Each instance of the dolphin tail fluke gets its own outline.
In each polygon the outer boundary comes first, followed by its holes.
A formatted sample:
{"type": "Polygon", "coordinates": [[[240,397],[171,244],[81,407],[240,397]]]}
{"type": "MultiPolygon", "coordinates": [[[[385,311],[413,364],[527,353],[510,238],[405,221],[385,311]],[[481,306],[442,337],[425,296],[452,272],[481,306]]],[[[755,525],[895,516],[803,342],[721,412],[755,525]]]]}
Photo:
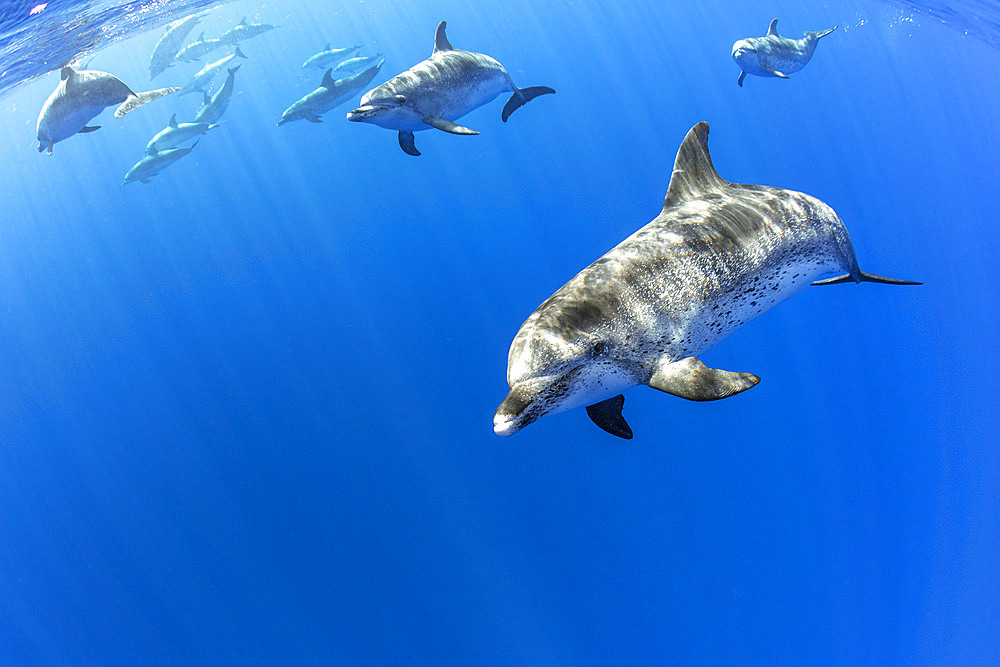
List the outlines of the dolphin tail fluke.
{"type": "Polygon", "coordinates": [[[179,91],[182,88],[176,87],[170,87],[137,93],[128,97],[125,101],[115,112],[114,117],[119,118],[139,107],[149,102],[165,95],[179,91]]]}
{"type": "Polygon", "coordinates": [[[633,432],[622,415],[622,409],[624,402],[624,396],[620,394],[616,396],[596,404],[586,407],[587,414],[598,427],[611,434],[624,439],[633,439],[633,432]]]}
{"type": "Polygon", "coordinates": [[[545,86],[534,86],[525,88],[516,89],[505,105],[502,112],[502,121],[506,122],[512,113],[519,108],[536,97],[546,94],[555,94],[554,90],[545,86]]]}
{"type": "Polygon", "coordinates": [[[814,281],[811,285],[827,285],[840,284],[852,282],[857,283],[866,282],[895,285],[922,285],[923,282],[895,279],[859,271],[858,275],[845,274],[822,280],[814,281]]]}
{"type": "Polygon", "coordinates": [[[817,39],[824,37],[835,31],[839,26],[833,26],[835,27],[826,30],[818,31],[805,31],[805,34],[809,37],[814,37],[817,39]]]}

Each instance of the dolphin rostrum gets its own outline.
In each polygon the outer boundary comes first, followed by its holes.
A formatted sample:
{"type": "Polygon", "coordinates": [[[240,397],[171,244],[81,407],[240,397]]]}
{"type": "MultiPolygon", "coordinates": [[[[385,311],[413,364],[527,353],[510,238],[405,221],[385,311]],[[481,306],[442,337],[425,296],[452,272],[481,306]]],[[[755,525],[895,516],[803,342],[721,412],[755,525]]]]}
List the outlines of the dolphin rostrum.
{"type": "Polygon", "coordinates": [[[709,124],[700,122],[690,130],[679,148],[662,211],[656,218],[578,274],[539,306],[521,327],[510,346],[507,375],[510,392],[494,414],[494,431],[507,436],[542,417],[584,405],[596,425],[616,436],[630,439],[633,434],[621,414],[624,390],[640,383],[689,400],[706,401],[730,397],[758,384],[757,375],[709,368],[696,357],[739,327],[799,291],[823,274],[845,272],[839,276],[811,284],[858,283],[918,284],[861,272],[845,224],[827,204],[806,194],[775,187],[730,183],[717,175],[708,150],[709,124]]]}
{"type": "Polygon", "coordinates": [[[228,70],[228,76],[222,87],[213,95],[209,96],[207,92],[203,93],[203,104],[194,118],[194,122],[199,123],[215,123],[220,119],[227,108],[233,95],[235,73],[242,67],[239,65],[228,70]]]}
{"type": "Polygon", "coordinates": [[[365,94],[361,99],[360,107],[347,114],[348,121],[369,122],[385,128],[397,130],[399,145],[408,155],[421,155],[415,146],[413,132],[434,128],[454,134],[475,135],[476,131],[452,122],[493,99],[508,90],[513,93],[505,105],[501,116],[505,123],[512,112],[537,96],[556,92],[550,88],[542,86],[518,88],[501,64],[490,56],[454,48],[445,36],[446,22],[442,20],[436,30],[434,49],[430,57],[365,94]]]}
{"type": "Polygon", "coordinates": [[[737,84],[742,87],[747,73],[765,77],[789,78],[788,74],[798,71],[805,67],[812,57],[819,39],[833,32],[837,27],[821,31],[804,31],[805,38],[796,40],[780,37],[777,31],[777,19],[773,19],[770,24],[767,35],[763,37],[742,39],[734,43],[732,50],[732,57],[742,69],[737,84]]]}
{"type": "Polygon", "coordinates": [[[115,76],[105,72],[94,70],[75,70],[69,66],[61,69],[61,81],[42,107],[37,122],[37,137],[39,141],[39,152],[46,149],[50,156],[54,144],[78,133],[86,133],[96,131],[101,126],[87,126],[88,122],[108,106],[120,104],[114,115],[117,118],[159,97],[180,90],[175,87],[136,93],[115,76]]]}
{"type": "Polygon", "coordinates": [[[150,59],[150,80],[154,78],[174,64],[176,55],[181,48],[185,38],[195,26],[204,16],[192,14],[171,24],[155,46],[150,59]]]}
{"type": "Polygon", "coordinates": [[[376,76],[381,67],[382,63],[377,64],[360,73],[340,79],[334,80],[330,68],[325,72],[320,87],[313,91],[294,103],[284,111],[281,118],[277,124],[279,126],[295,120],[304,119],[314,123],[322,122],[321,115],[345,101],[352,95],[369,84],[376,76]]]}

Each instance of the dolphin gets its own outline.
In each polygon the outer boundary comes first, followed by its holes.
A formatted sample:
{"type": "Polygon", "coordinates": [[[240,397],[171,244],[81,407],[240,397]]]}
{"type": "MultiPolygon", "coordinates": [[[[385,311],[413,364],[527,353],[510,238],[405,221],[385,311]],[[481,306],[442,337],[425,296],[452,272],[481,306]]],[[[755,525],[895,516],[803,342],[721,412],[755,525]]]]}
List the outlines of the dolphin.
{"type": "Polygon", "coordinates": [[[197,142],[189,148],[174,148],[161,151],[153,155],[146,155],[127,172],[123,181],[123,185],[136,181],[148,184],[150,178],[188,154],[197,144],[197,142]]]}
{"type": "Polygon", "coordinates": [[[741,39],[734,43],[732,50],[732,57],[742,69],[737,83],[741,88],[747,73],[765,77],[789,78],[788,73],[796,72],[805,67],[812,57],[819,39],[833,32],[837,27],[821,31],[804,31],[805,38],[797,40],[780,37],[777,31],[777,19],[773,19],[765,37],[741,39]]]}
{"type": "Polygon", "coordinates": [[[225,67],[233,60],[237,57],[246,58],[246,57],[237,45],[233,53],[221,59],[206,65],[193,76],[191,80],[180,89],[179,95],[183,95],[195,92],[205,92],[205,87],[210,84],[219,71],[225,67]]]}
{"type": "Polygon", "coordinates": [[[321,86],[296,102],[286,109],[277,125],[280,126],[293,120],[304,119],[314,123],[322,122],[321,115],[345,101],[357,91],[368,85],[375,78],[381,66],[381,62],[362,72],[342,79],[334,80],[332,76],[332,70],[327,70],[324,75],[321,86]]]}
{"type": "Polygon", "coordinates": [[[176,60],[189,63],[197,61],[227,43],[220,39],[206,39],[203,31],[196,41],[183,47],[176,55],[176,60]]]}
{"type": "Polygon", "coordinates": [[[351,47],[334,49],[331,48],[331,43],[327,43],[323,51],[315,54],[306,60],[302,65],[304,69],[308,68],[323,69],[331,66],[358,50],[362,46],[356,45],[351,47]]]}
{"type": "Polygon", "coordinates": [[[494,415],[494,432],[508,436],[543,416],[583,406],[597,426],[618,437],[631,438],[633,434],[621,414],[625,390],[640,383],[688,400],[705,401],[727,398],[757,385],[759,376],[709,368],[696,357],[739,327],[811,284],[859,283],[918,284],[861,272],[845,224],[827,204],[806,194],[775,187],[731,183],[718,176],[708,150],[709,125],[701,121],[688,132],[678,151],[663,208],[657,217],[571,279],[536,309],[517,332],[509,350],[507,376],[510,391],[494,415]],[[834,278],[811,282],[820,275],[845,272],[834,278]]]}
{"type": "Polygon", "coordinates": [[[151,80],[173,65],[175,57],[182,45],[184,40],[197,23],[201,21],[203,15],[192,14],[171,24],[153,49],[150,60],[150,76],[151,80]]]}
{"type": "Polygon", "coordinates": [[[165,150],[175,148],[181,144],[200,135],[204,134],[220,125],[201,122],[189,123],[177,123],[176,114],[173,114],[166,128],[157,133],[148,143],[146,149],[147,155],[154,155],[165,150]]]}
{"type": "Polygon", "coordinates": [[[61,81],[42,107],[36,125],[39,152],[46,149],[50,156],[54,144],[76,134],[96,131],[101,126],[87,126],[88,122],[108,106],[120,104],[114,115],[117,118],[159,97],[178,91],[176,87],[159,89],[137,93],[116,77],[108,73],[95,70],[77,70],[64,66],[61,70],[61,81]]]}
{"type": "Polygon", "coordinates": [[[366,67],[380,59],[384,59],[381,53],[371,56],[364,56],[351,58],[340,63],[334,68],[334,72],[338,73],[353,72],[366,67]]]}
{"type": "Polygon", "coordinates": [[[220,119],[230,103],[234,88],[234,76],[241,66],[240,65],[229,69],[227,78],[222,87],[213,95],[209,96],[207,92],[203,92],[203,105],[199,110],[194,118],[194,122],[199,123],[214,123],[220,119]]]}
{"type": "Polygon", "coordinates": [[[269,24],[253,23],[248,23],[246,17],[243,17],[240,23],[235,27],[225,32],[221,37],[222,41],[232,44],[236,44],[240,42],[260,35],[277,27],[269,24]]]}
{"type": "Polygon", "coordinates": [[[432,56],[363,95],[359,107],[347,114],[348,121],[369,122],[385,128],[397,130],[399,145],[408,155],[421,155],[415,146],[413,132],[434,128],[455,134],[474,135],[476,131],[452,122],[493,99],[502,92],[509,91],[513,93],[502,110],[502,119],[505,123],[512,112],[539,95],[554,93],[553,89],[542,86],[518,88],[501,64],[490,56],[453,48],[446,36],[446,21],[441,21],[436,30],[432,56]]]}

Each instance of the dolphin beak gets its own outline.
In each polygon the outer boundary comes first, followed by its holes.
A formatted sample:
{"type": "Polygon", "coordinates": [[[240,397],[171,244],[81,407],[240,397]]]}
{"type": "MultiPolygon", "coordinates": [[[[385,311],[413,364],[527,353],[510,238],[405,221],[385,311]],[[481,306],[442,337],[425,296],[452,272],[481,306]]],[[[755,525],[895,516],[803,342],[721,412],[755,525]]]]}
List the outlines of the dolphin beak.
{"type": "Polygon", "coordinates": [[[540,415],[529,409],[535,401],[543,389],[550,384],[550,378],[537,378],[518,383],[512,388],[507,396],[497,409],[494,416],[494,432],[501,436],[509,436],[535,421],[540,415]]]}
{"type": "Polygon", "coordinates": [[[347,120],[355,122],[363,122],[367,115],[371,114],[376,109],[371,105],[365,105],[347,113],[347,120]]]}

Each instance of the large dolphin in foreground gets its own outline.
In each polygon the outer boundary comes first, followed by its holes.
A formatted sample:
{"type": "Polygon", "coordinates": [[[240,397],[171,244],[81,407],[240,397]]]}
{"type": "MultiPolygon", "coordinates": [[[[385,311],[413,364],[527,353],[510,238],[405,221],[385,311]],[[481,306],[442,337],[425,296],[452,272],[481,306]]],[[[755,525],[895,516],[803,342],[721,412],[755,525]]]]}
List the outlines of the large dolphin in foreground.
{"type": "Polygon", "coordinates": [[[754,374],[708,368],[696,356],[736,329],[801,290],[821,275],[844,271],[843,275],[813,283],[869,282],[919,285],[861,272],[845,225],[828,205],[808,195],[780,188],[727,182],[716,173],[708,149],[709,126],[703,121],[690,130],[680,147],[661,214],[573,278],[537,308],[520,328],[510,347],[506,377],[511,390],[494,415],[494,431],[507,436],[542,417],[584,405],[596,425],[614,435],[630,439],[633,434],[621,414],[624,390],[640,383],[689,400],[704,401],[727,398],[755,386],[760,380],[754,374]]]}
{"type": "Polygon", "coordinates": [[[331,70],[326,70],[320,87],[313,91],[294,103],[284,111],[281,118],[277,124],[279,126],[295,120],[304,119],[314,123],[322,122],[321,115],[345,101],[352,95],[369,84],[375,77],[382,66],[381,61],[363,72],[334,81],[331,70]]]}
{"type": "Polygon", "coordinates": [[[347,114],[348,120],[373,124],[398,131],[399,146],[409,155],[421,155],[415,146],[413,132],[434,128],[454,134],[473,135],[479,133],[452,122],[507,91],[513,93],[503,108],[502,119],[505,123],[512,112],[538,95],[556,92],[545,86],[518,88],[500,63],[487,55],[456,49],[450,44],[445,34],[446,22],[442,20],[436,30],[434,49],[430,57],[365,94],[361,99],[360,107],[347,114]]]}
{"type": "Polygon", "coordinates": [[[111,74],[95,70],[75,70],[69,66],[61,69],[61,81],[42,107],[36,126],[40,152],[46,149],[51,156],[54,143],[64,140],[78,133],[85,133],[97,130],[101,126],[87,126],[88,122],[108,106],[120,104],[114,115],[120,117],[152,100],[180,89],[175,87],[136,93],[120,80],[111,74]]]}
{"type": "Polygon", "coordinates": [[[742,39],[734,43],[732,50],[732,58],[742,67],[737,84],[742,87],[747,73],[765,77],[789,78],[788,74],[798,71],[805,67],[812,57],[819,39],[833,32],[837,27],[821,31],[804,31],[805,38],[797,40],[780,37],[777,31],[777,19],[773,19],[770,24],[767,35],[763,37],[742,39]]]}

